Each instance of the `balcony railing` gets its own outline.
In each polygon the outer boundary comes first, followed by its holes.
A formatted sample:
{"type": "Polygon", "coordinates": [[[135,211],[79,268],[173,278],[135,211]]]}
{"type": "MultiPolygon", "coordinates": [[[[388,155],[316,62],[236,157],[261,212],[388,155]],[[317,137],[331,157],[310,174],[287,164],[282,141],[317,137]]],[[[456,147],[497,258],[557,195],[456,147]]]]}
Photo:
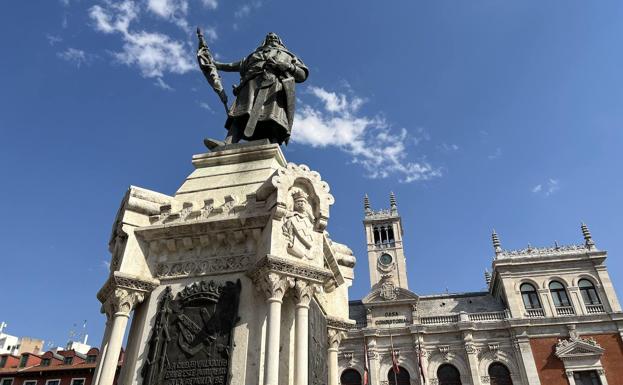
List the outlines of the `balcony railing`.
{"type": "Polygon", "coordinates": [[[605,312],[604,306],[601,304],[596,304],[594,305],[586,305],[586,309],[588,314],[592,314],[603,313],[605,312]]]}
{"type": "Polygon", "coordinates": [[[469,320],[473,322],[480,322],[497,321],[507,319],[506,312],[502,311],[499,312],[491,312],[477,313],[469,314],[469,320]]]}
{"type": "Polygon", "coordinates": [[[556,311],[558,316],[570,316],[575,314],[574,308],[571,306],[559,306],[561,307],[556,307],[556,311]]]}
{"type": "Polygon", "coordinates": [[[541,308],[537,309],[527,309],[527,317],[532,318],[543,317],[545,316],[544,312],[545,311],[541,308]]]}
{"type": "Polygon", "coordinates": [[[458,313],[453,315],[442,315],[438,316],[424,317],[420,318],[420,322],[425,325],[446,324],[456,323],[459,321],[459,317],[458,313]]]}

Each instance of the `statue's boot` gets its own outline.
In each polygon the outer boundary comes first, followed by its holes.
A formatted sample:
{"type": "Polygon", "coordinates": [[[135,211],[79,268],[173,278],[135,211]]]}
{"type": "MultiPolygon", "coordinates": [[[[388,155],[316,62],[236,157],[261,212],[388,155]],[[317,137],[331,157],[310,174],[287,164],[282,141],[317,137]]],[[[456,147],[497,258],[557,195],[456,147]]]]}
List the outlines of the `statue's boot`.
{"type": "Polygon", "coordinates": [[[210,138],[205,138],[204,140],[204,144],[208,149],[212,150],[218,147],[223,146],[226,144],[224,141],[222,141],[210,138]]]}

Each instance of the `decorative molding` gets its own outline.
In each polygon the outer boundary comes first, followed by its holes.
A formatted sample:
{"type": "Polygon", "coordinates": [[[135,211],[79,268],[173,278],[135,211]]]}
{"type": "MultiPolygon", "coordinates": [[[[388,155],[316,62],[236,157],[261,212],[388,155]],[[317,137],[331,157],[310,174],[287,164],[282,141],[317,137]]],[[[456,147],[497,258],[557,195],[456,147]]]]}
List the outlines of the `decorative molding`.
{"type": "Polygon", "coordinates": [[[357,323],[353,320],[334,317],[328,316],[326,318],[327,323],[327,327],[330,328],[343,331],[347,331],[353,328],[356,324],[357,323]]]}
{"type": "Polygon", "coordinates": [[[102,310],[106,313],[109,318],[118,315],[129,316],[129,313],[133,310],[136,305],[144,300],[146,293],[124,288],[116,288],[102,305],[102,310]]]}
{"type": "Polygon", "coordinates": [[[327,333],[328,343],[329,349],[332,349],[337,350],[343,338],[345,337],[346,333],[342,331],[330,328],[329,328],[327,333]]]}
{"type": "Polygon", "coordinates": [[[199,260],[194,260],[175,262],[159,263],[156,267],[156,276],[162,280],[184,277],[203,276],[209,275],[230,273],[244,271],[248,270],[252,263],[251,256],[247,255],[239,255],[237,256],[231,256],[210,258],[199,260]]]}
{"type": "Polygon", "coordinates": [[[294,278],[273,272],[269,272],[262,275],[256,275],[252,278],[255,284],[257,289],[263,292],[267,300],[274,300],[281,301],[283,297],[288,289],[294,287],[295,283],[294,278]]]}
{"type": "Polygon", "coordinates": [[[555,349],[555,355],[563,361],[571,361],[583,359],[589,356],[593,356],[596,358],[600,358],[605,351],[593,338],[583,338],[579,337],[572,337],[566,340],[559,340],[555,349]]]}
{"type": "Polygon", "coordinates": [[[450,349],[448,345],[441,345],[437,347],[444,361],[449,361],[449,353],[450,349]]]}
{"type": "Polygon", "coordinates": [[[328,269],[318,268],[313,266],[288,259],[283,258],[270,255],[267,255],[258,262],[253,270],[248,274],[254,279],[258,276],[262,276],[267,274],[270,272],[274,272],[297,278],[301,278],[312,283],[319,283],[323,285],[333,278],[333,274],[328,269]]]}
{"type": "Polygon", "coordinates": [[[255,220],[245,223],[246,228],[242,228],[240,223],[230,224],[229,228],[221,222],[198,223],[190,227],[197,227],[190,232],[186,226],[170,227],[169,230],[143,228],[137,229],[136,233],[148,242],[150,258],[157,260],[166,255],[167,259],[186,259],[190,257],[193,259],[245,254],[253,256],[256,252],[258,242],[261,236],[263,220],[255,220]],[[218,223],[222,223],[224,227],[218,228],[218,223]],[[165,232],[156,236],[155,233],[160,233],[161,231],[165,232]]]}
{"type": "Polygon", "coordinates": [[[310,302],[314,295],[314,294],[319,292],[320,288],[318,284],[312,284],[304,280],[300,279],[296,279],[294,287],[294,295],[295,303],[297,307],[303,306],[304,307],[308,307],[310,302]]]}
{"type": "Polygon", "coordinates": [[[513,250],[503,250],[498,254],[497,254],[495,259],[531,256],[541,256],[564,255],[570,255],[592,251],[583,244],[579,244],[577,245],[573,244],[571,245],[567,245],[551,247],[539,247],[535,248],[530,246],[526,248],[513,250]]]}
{"type": "Polygon", "coordinates": [[[109,277],[97,294],[98,300],[102,303],[106,302],[116,289],[123,289],[147,294],[154,290],[160,283],[159,280],[155,280],[143,277],[140,277],[115,271],[109,277]]]}

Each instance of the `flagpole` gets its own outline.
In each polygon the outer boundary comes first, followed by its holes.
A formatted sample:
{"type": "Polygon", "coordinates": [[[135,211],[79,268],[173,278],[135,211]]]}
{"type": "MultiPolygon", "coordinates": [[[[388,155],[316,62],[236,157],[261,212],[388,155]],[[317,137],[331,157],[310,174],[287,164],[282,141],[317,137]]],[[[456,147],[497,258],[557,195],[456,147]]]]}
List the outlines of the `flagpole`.
{"type": "Polygon", "coordinates": [[[392,371],[394,375],[394,385],[398,385],[397,378],[396,368],[397,364],[395,357],[394,349],[393,344],[392,329],[392,325],[390,322],[389,326],[390,340],[391,351],[392,363],[392,371]]]}

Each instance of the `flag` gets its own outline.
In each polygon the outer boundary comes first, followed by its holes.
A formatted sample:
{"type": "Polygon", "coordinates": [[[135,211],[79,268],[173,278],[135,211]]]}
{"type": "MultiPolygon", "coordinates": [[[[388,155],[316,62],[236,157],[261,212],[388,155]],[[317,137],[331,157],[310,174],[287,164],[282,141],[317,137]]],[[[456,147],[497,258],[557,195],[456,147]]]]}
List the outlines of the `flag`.
{"type": "Polygon", "coordinates": [[[369,374],[368,357],[367,344],[364,336],[364,368],[363,385],[368,385],[369,383],[369,374]]]}
{"type": "Polygon", "coordinates": [[[400,370],[399,366],[398,365],[397,359],[395,351],[392,346],[391,352],[392,358],[392,368],[395,374],[398,374],[400,370]]]}
{"type": "Polygon", "coordinates": [[[420,342],[418,336],[418,364],[422,380],[422,384],[426,385],[426,378],[424,372],[422,361],[422,352],[420,342]]]}

